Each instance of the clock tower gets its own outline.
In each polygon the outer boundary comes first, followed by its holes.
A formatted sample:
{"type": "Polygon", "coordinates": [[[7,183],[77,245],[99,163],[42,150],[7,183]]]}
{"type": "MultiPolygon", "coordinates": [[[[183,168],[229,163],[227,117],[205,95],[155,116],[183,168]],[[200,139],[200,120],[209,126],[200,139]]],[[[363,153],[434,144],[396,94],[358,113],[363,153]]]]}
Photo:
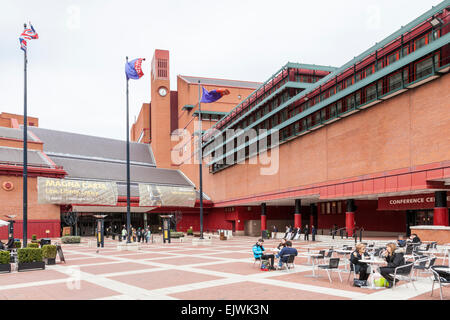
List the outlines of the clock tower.
{"type": "Polygon", "coordinates": [[[170,108],[171,104],[170,99],[169,56],[169,51],[165,50],[155,50],[152,62],[151,83],[151,106],[150,110],[151,132],[151,144],[154,154],[157,166],[163,168],[171,168],[171,139],[170,141],[171,119],[170,108]]]}

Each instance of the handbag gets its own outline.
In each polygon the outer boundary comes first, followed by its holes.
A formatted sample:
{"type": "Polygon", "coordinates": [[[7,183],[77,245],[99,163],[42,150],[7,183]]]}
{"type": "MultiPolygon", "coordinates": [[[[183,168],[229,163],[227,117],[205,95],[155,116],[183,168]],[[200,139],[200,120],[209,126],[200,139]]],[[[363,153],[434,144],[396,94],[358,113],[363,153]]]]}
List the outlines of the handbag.
{"type": "Polygon", "coordinates": [[[354,279],[353,284],[353,286],[358,287],[368,286],[367,285],[367,280],[364,280],[354,279]]]}

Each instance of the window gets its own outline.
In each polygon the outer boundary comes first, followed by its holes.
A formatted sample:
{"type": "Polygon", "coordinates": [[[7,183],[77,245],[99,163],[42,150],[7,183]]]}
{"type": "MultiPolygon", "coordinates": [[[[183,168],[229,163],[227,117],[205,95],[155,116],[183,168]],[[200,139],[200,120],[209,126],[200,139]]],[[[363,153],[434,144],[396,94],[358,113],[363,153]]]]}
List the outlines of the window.
{"type": "Polygon", "coordinates": [[[426,45],[429,43],[429,38],[430,34],[428,34],[414,41],[414,49],[417,50],[426,45]]]}
{"type": "Polygon", "coordinates": [[[338,101],[336,105],[337,107],[337,114],[343,113],[342,112],[342,101],[338,101]]]}
{"type": "Polygon", "coordinates": [[[432,59],[431,57],[429,58],[424,60],[420,62],[415,65],[416,79],[419,79],[426,76],[430,75],[432,72],[432,59]]]}
{"type": "Polygon", "coordinates": [[[375,84],[373,84],[366,88],[366,101],[371,101],[375,99],[376,97],[376,88],[375,84]]]}
{"type": "Polygon", "coordinates": [[[387,57],[387,64],[389,65],[393,63],[399,59],[399,52],[395,52],[391,54],[387,57]]]}
{"type": "Polygon", "coordinates": [[[402,79],[401,72],[399,72],[393,75],[388,78],[388,90],[391,91],[395,90],[401,87],[402,85],[402,79]]]}

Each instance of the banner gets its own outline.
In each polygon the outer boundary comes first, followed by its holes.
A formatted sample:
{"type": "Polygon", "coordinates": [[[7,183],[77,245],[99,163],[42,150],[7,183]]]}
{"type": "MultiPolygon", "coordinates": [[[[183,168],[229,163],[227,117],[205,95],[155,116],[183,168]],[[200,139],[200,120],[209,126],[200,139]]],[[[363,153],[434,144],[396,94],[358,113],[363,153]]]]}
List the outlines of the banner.
{"type": "Polygon", "coordinates": [[[195,207],[196,195],[195,191],[193,187],[181,187],[161,186],[146,184],[139,184],[140,206],[172,207],[195,207]]]}
{"type": "Polygon", "coordinates": [[[38,177],[38,181],[37,185],[38,191],[38,203],[43,204],[83,204],[106,205],[116,206],[118,199],[118,190],[116,182],[108,182],[86,181],[62,179],[57,179],[38,177]]]}

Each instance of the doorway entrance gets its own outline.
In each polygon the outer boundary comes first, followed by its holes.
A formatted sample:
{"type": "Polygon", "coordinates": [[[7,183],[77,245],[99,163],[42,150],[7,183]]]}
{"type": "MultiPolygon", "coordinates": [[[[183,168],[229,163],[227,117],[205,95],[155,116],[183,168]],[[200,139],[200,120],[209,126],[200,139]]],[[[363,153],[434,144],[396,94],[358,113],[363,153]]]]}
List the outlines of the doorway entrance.
{"type": "Polygon", "coordinates": [[[407,210],[406,213],[406,233],[408,237],[410,236],[411,232],[410,226],[424,225],[433,225],[434,223],[434,210],[407,210]]]}

